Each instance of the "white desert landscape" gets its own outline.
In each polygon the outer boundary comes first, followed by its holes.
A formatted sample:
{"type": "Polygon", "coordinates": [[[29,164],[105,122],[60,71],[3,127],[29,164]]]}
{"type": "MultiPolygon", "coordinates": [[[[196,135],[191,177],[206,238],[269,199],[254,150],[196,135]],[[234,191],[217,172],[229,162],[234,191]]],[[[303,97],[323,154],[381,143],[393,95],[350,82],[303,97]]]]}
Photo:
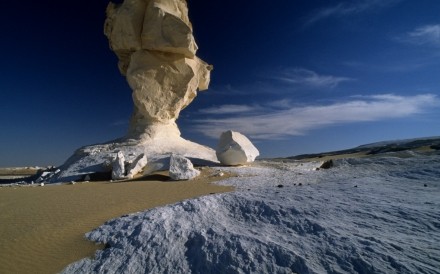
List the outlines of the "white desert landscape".
{"type": "MultiPolygon", "coordinates": [[[[253,142],[237,128],[232,130],[222,129],[215,149],[183,138],[177,123],[181,111],[191,104],[199,92],[208,89],[214,67],[197,57],[197,47],[188,15],[188,6],[186,0],[126,0],[119,4],[111,3],[107,6],[104,33],[117,59],[120,73],[125,77],[132,92],[133,110],[126,135],[115,140],[79,148],[60,166],[0,169],[0,273],[294,273],[298,274],[339,273],[418,273],[431,274],[440,273],[440,137],[390,141],[365,145],[345,150],[280,158],[259,158],[258,140],[253,142]]],[[[354,82],[358,79],[340,78],[337,82],[354,82]]],[[[276,121],[282,128],[287,121],[276,121]]],[[[344,120],[335,114],[334,120],[344,120]]],[[[360,121],[372,121],[362,117],[360,121]]],[[[256,104],[255,109],[264,109],[256,104]]]]}
{"type": "Polygon", "coordinates": [[[440,273],[440,154],[405,151],[372,157],[343,159],[335,160],[333,168],[316,170],[321,162],[271,161],[261,161],[249,167],[215,168],[222,172],[232,172],[240,175],[217,183],[223,185],[234,186],[236,190],[231,193],[211,195],[125,216],[109,221],[85,235],[90,240],[105,244],[106,248],[97,252],[94,258],[87,258],[68,266],[62,273],[433,273],[440,273]]]}
{"type": "MultiPolygon", "coordinates": [[[[92,218],[96,224],[101,212],[110,211],[116,217],[84,235],[88,240],[101,244],[96,246],[82,244],[78,235],[73,242],[81,242],[80,249],[87,250],[88,257],[64,267],[63,273],[438,273],[440,259],[440,156],[437,138],[399,143],[395,142],[355,148],[341,152],[299,156],[303,160],[287,159],[265,159],[243,166],[228,167],[224,166],[195,167],[203,173],[197,180],[170,183],[168,175],[161,175],[140,181],[108,183],[100,186],[95,183],[80,182],[74,185],[49,185],[43,186],[10,184],[0,188],[0,196],[13,189],[19,198],[20,191],[35,190],[48,193],[54,190],[72,194],[68,201],[82,198],[85,205],[96,196],[96,205],[86,211],[72,202],[64,206],[63,212],[74,212],[70,218],[92,218]],[[230,188],[215,188],[204,183],[209,176],[216,185],[230,188]],[[187,195],[195,197],[174,203],[187,195]],[[115,202],[107,206],[105,196],[115,202]],[[91,195],[80,194],[81,188],[91,195]],[[142,211],[142,206],[154,208],[142,211]],[[77,206],[81,212],[75,212],[77,206]]],[[[46,257],[24,247],[21,251],[5,252],[1,257],[9,262],[16,260],[32,262],[31,257],[46,257]]],[[[14,269],[19,273],[26,273],[26,265],[12,267],[3,261],[3,270],[14,269]]],[[[70,227],[56,227],[54,231],[62,237],[65,230],[79,226],[68,221],[70,227]]],[[[57,236],[50,234],[46,236],[42,232],[41,241],[58,241],[57,236]]],[[[62,258],[74,251],[62,247],[58,247],[62,258]]],[[[2,204],[2,212],[19,215],[16,211],[2,204]]],[[[45,273],[38,264],[47,259],[33,260],[38,273],[45,273]]],[[[76,235],[90,227],[78,220],[80,228],[76,235]]],[[[54,219],[44,220],[48,227],[53,226],[54,219]]],[[[57,211],[52,208],[46,213],[55,216],[57,211]]]]}

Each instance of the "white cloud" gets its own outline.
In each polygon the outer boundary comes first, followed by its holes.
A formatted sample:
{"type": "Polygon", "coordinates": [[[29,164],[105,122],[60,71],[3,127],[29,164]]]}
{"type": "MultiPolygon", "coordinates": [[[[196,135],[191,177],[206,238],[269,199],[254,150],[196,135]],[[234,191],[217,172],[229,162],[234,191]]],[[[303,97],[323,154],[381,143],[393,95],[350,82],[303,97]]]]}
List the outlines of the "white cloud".
{"type": "Polygon", "coordinates": [[[216,106],[208,108],[200,109],[199,111],[200,113],[209,114],[233,114],[249,112],[255,111],[261,108],[257,106],[241,105],[231,105],[233,104],[229,105],[216,106]]]}
{"type": "Polygon", "coordinates": [[[287,83],[299,85],[307,87],[318,88],[333,88],[343,82],[355,80],[347,77],[339,77],[327,75],[320,75],[313,71],[302,68],[295,68],[291,69],[285,71],[282,75],[275,78],[275,79],[280,80],[287,83]]]}
{"type": "Polygon", "coordinates": [[[440,46],[440,24],[435,24],[437,25],[428,25],[422,26],[408,33],[405,39],[403,39],[411,43],[419,45],[427,45],[440,46]]]}
{"type": "Polygon", "coordinates": [[[321,20],[326,19],[330,17],[338,17],[359,14],[365,12],[371,11],[388,7],[397,4],[403,0],[361,0],[357,1],[351,1],[341,2],[334,6],[329,7],[321,9],[316,12],[310,16],[304,25],[311,25],[321,20]]]}
{"type": "Polygon", "coordinates": [[[293,107],[286,110],[274,110],[269,108],[261,109],[259,113],[248,114],[225,118],[214,118],[195,120],[195,130],[213,138],[217,138],[221,132],[230,129],[239,131],[249,136],[254,139],[279,139],[288,136],[303,135],[309,131],[331,125],[338,124],[372,121],[377,121],[396,118],[402,118],[421,113],[431,107],[440,105],[440,101],[436,95],[431,94],[427,94],[412,96],[401,96],[386,94],[380,95],[368,96],[353,98],[349,101],[341,102],[328,105],[319,105],[299,107],[293,107]]]}
{"type": "Polygon", "coordinates": [[[265,103],[266,106],[278,109],[288,109],[292,107],[292,104],[291,100],[285,99],[280,99],[282,100],[278,100],[265,103]]]}

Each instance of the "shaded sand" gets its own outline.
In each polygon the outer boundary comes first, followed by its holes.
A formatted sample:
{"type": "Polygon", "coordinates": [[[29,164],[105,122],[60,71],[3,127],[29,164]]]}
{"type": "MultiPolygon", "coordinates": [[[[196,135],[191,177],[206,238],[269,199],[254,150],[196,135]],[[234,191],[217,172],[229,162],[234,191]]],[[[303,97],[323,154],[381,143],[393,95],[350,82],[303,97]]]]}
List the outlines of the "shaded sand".
{"type": "Polygon", "coordinates": [[[122,215],[172,203],[207,194],[232,191],[232,187],[217,186],[209,183],[221,178],[208,177],[206,169],[201,179],[191,181],[175,182],[167,181],[168,177],[164,175],[155,175],[143,180],[127,182],[111,182],[78,183],[74,185],[67,185],[36,187],[0,187],[0,273],[55,273],[60,271],[69,264],[84,257],[92,256],[97,249],[102,247],[84,239],[84,234],[102,224],[108,220],[122,215]]]}

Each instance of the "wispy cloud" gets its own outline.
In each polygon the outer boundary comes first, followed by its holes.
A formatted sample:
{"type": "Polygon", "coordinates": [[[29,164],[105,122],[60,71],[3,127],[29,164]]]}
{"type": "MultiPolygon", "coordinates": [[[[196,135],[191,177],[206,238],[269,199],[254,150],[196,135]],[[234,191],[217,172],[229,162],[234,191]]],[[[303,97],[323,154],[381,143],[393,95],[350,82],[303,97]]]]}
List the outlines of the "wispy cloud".
{"type": "Polygon", "coordinates": [[[313,71],[307,69],[301,68],[296,68],[292,69],[288,69],[279,76],[273,78],[290,84],[294,84],[306,87],[317,88],[333,88],[343,82],[349,81],[353,81],[354,79],[346,77],[340,77],[328,75],[320,75],[313,71]]]}
{"type": "Polygon", "coordinates": [[[230,104],[232,105],[226,105],[216,106],[208,108],[200,109],[199,112],[205,114],[215,114],[219,115],[224,114],[230,114],[247,113],[255,111],[260,110],[260,106],[240,105],[234,105],[230,104]]]}
{"type": "Polygon", "coordinates": [[[420,45],[436,46],[436,47],[440,46],[440,24],[435,24],[433,25],[427,25],[419,27],[412,31],[407,33],[405,37],[404,36],[403,41],[409,42],[413,44],[420,45]]]}
{"type": "Polygon", "coordinates": [[[349,1],[341,2],[336,5],[324,8],[317,11],[310,16],[305,23],[305,26],[309,26],[319,21],[332,17],[339,17],[352,15],[356,15],[361,13],[366,12],[377,10],[389,7],[395,5],[403,0],[359,0],[357,1],[349,1]]]}
{"type": "Polygon", "coordinates": [[[402,118],[417,114],[422,113],[432,107],[440,105],[440,100],[436,95],[428,94],[409,96],[400,96],[388,94],[367,96],[351,98],[351,100],[327,105],[318,105],[299,107],[294,107],[282,110],[276,110],[269,107],[259,108],[259,112],[255,113],[256,108],[252,109],[249,113],[244,112],[239,116],[224,118],[218,118],[200,119],[195,121],[195,130],[213,138],[217,138],[222,131],[230,129],[239,131],[249,136],[254,139],[279,139],[288,136],[303,135],[309,131],[331,125],[338,124],[371,121],[377,121],[395,118],[402,118]]]}

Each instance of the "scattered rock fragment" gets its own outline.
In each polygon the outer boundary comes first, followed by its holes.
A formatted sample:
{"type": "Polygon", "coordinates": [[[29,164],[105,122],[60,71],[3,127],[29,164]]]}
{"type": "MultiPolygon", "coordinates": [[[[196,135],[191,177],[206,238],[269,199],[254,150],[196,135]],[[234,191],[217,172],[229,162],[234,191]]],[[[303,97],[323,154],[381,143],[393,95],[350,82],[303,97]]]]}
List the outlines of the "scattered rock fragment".
{"type": "Polygon", "coordinates": [[[319,168],[322,169],[329,169],[333,167],[334,165],[334,163],[332,159],[331,159],[327,161],[324,161],[319,168]]]}
{"type": "Polygon", "coordinates": [[[194,169],[193,165],[190,160],[182,156],[178,155],[172,155],[170,161],[170,166],[169,173],[172,180],[190,180],[200,175],[200,171],[194,169]]]}
{"type": "Polygon", "coordinates": [[[219,172],[215,174],[214,173],[214,177],[223,177],[225,174],[223,172],[219,172]]]}
{"type": "Polygon", "coordinates": [[[141,154],[129,165],[128,170],[127,177],[131,179],[132,178],[137,174],[141,172],[143,168],[147,165],[147,158],[145,154],[141,154]]]}
{"type": "Polygon", "coordinates": [[[115,180],[120,180],[125,178],[125,158],[122,152],[118,152],[116,156],[113,161],[112,166],[112,179],[115,180]]]}

